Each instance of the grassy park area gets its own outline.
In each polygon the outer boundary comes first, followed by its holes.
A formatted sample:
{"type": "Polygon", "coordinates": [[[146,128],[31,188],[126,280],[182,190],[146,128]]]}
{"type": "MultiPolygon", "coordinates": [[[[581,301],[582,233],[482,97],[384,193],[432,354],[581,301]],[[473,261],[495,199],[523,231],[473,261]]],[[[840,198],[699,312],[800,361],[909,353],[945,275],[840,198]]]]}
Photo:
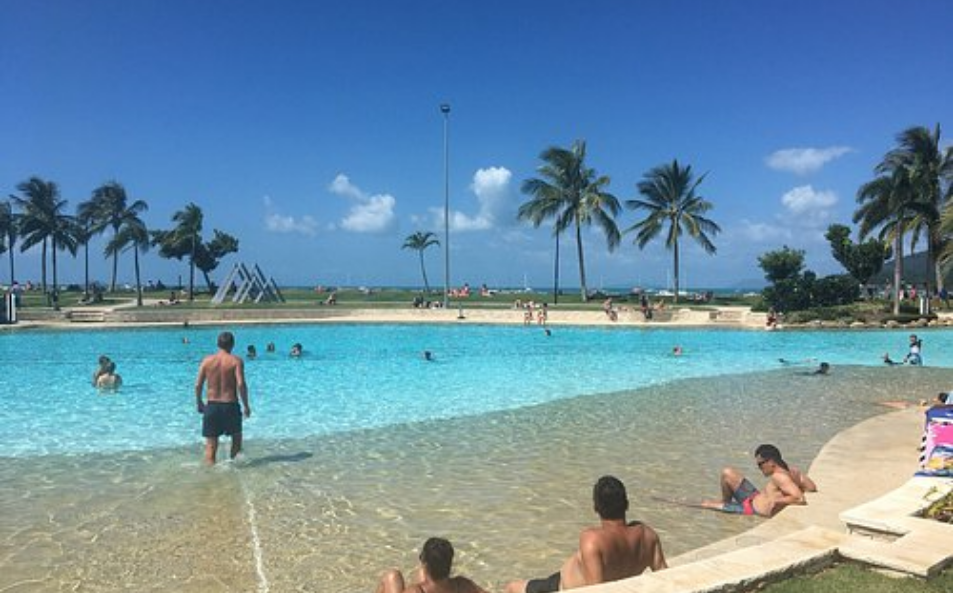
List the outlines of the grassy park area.
{"type": "Polygon", "coordinates": [[[841,564],[817,574],[796,577],[764,588],[764,593],[948,593],[953,591],[953,570],[948,569],[935,578],[929,581],[913,578],[899,578],[882,574],[855,564],[841,564]]]}

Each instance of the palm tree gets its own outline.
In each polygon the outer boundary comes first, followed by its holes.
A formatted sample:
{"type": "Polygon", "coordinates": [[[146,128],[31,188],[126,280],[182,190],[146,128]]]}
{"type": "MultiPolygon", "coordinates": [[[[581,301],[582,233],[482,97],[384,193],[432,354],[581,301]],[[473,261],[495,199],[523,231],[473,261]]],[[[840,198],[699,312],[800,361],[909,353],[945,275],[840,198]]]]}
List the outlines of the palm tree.
{"type": "Polygon", "coordinates": [[[89,299],[90,288],[89,271],[89,243],[96,232],[94,230],[98,224],[97,205],[95,201],[91,199],[80,203],[77,207],[77,213],[76,218],[79,231],[78,238],[79,242],[84,248],[84,298],[89,299]]]}
{"type": "Polygon", "coordinates": [[[412,249],[418,251],[420,266],[425,286],[425,290],[428,295],[431,292],[426,272],[424,258],[424,252],[428,247],[441,244],[434,233],[429,231],[426,232],[418,231],[406,237],[402,249],[412,249]]]}
{"type": "Polygon", "coordinates": [[[66,202],[59,199],[59,191],[56,184],[34,176],[16,186],[22,196],[11,196],[17,206],[22,210],[19,231],[23,240],[21,247],[21,253],[38,244],[42,244],[41,263],[41,279],[43,291],[47,294],[47,251],[49,239],[56,227],[55,216],[66,202]]]}
{"type": "Polygon", "coordinates": [[[55,182],[47,182],[35,176],[17,186],[23,197],[14,196],[14,200],[24,211],[21,216],[20,232],[23,237],[21,252],[42,243],[41,265],[43,289],[54,308],[58,308],[57,288],[58,284],[56,252],[65,249],[75,256],[77,244],[77,229],[75,218],[63,213],[68,201],[60,199],[59,190],[55,182]],[[48,243],[52,253],[53,288],[52,293],[47,290],[46,273],[46,257],[48,243]]]}
{"type": "MultiPolygon", "coordinates": [[[[922,234],[926,234],[928,263],[935,277],[938,291],[943,287],[943,277],[938,261],[938,255],[944,248],[948,240],[940,231],[940,220],[946,201],[943,186],[953,178],[953,149],[948,148],[945,152],[940,148],[940,127],[938,123],[932,132],[925,127],[919,126],[906,129],[897,136],[898,146],[888,153],[876,169],[878,173],[889,174],[901,168],[907,170],[915,200],[911,207],[915,213],[908,228],[912,233],[912,249],[922,234]]],[[[931,286],[928,273],[927,287],[931,286]]]]}
{"type": "Polygon", "coordinates": [[[646,218],[629,228],[626,232],[637,231],[636,242],[640,249],[657,237],[668,223],[665,245],[674,253],[674,301],[678,302],[680,254],[679,238],[685,233],[697,241],[707,253],[714,254],[717,250],[710,237],[718,234],[721,229],[715,222],[704,215],[714,207],[711,203],[696,193],[707,173],[694,180],[690,165],[681,168],[676,158],[671,164],[661,165],[651,169],[637,185],[638,191],[645,199],[626,200],[626,206],[631,209],[648,211],[646,218]]]}
{"type": "Polygon", "coordinates": [[[878,238],[882,241],[889,241],[894,249],[893,314],[899,314],[900,300],[900,292],[902,284],[903,237],[916,213],[913,205],[916,200],[908,169],[901,167],[894,169],[890,175],[884,174],[865,184],[858,191],[856,200],[860,205],[854,214],[853,221],[860,224],[859,230],[860,238],[865,239],[873,230],[880,228],[878,238]]]}
{"type": "Polygon", "coordinates": [[[176,212],[173,217],[173,221],[179,223],[176,232],[183,237],[188,237],[188,241],[190,245],[190,268],[189,301],[194,300],[194,289],[195,261],[197,249],[201,239],[201,234],[204,215],[201,209],[193,203],[189,203],[184,210],[176,212]]]}
{"type": "Polygon", "coordinates": [[[15,272],[14,251],[18,237],[18,217],[13,211],[12,204],[8,201],[0,202],[0,255],[5,251],[9,251],[10,273],[10,284],[12,285],[15,281],[15,272]]]}
{"type": "MultiPolygon", "coordinates": [[[[548,163],[537,168],[542,178],[532,178],[524,181],[521,187],[523,193],[533,197],[521,205],[516,216],[520,220],[528,220],[536,229],[549,218],[556,218],[562,204],[564,193],[562,188],[569,185],[568,179],[563,178],[564,171],[548,163]]],[[[557,224],[554,225],[553,233],[555,242],[554,253],[554,281],[553,302],[558,304],[559,287],[560,231],[557,224]]]]}
{"type": "MultiPolygon", "coordinates": [[[[93,212],[93,233],[103,232],[107,228],[112,228],[114,238],[128,217],[136,217],[148,209],[147,204],[140,199],[128,205],[128,198],[125,188],[119,183],[111,180],[94,190],[91,200],[93,212]]],[[[113,263],[110,287],[110,292],[115,291],[117,278],[119,251],[114,250],[104,255],[113,257],[113,263]]]]}
{"type": "Polygon", "coordinates": [[[52,281],[53,285],[51,298],[54,309],[59,309],[58,298],[57,251],[66,251],[75,257],[82,232],[74,216],[63,214],[60,210],[66,206],[67,201],[63,200],[60,207],[53,212],[53,226],[50,234],[52,263],[52,281]]]}
{"type": "Polygon", "coordinates": [[[107,254],[113,254],[131,248],[133,252],[137,299],[137,306],[141,307],[143,303],[139,258],[139,252],[146,253],[151,245],[149,232],[144,223],[137,214],[127,211],[127,214],[118,230],[106,247],[107,254]]]}
{"type": "Polygon", "coordinates": [[[595,224],[603,230],[610,252],[618,246],[622,236],[614,220],[621,210],[618,198],[604,190],[612,182],[608,176],[597,176],[595,170],[585,165],[586,143],[580,140],[575,142],[570,149],[551,147],[543,151],[539,157],[545,163],[537,169],[541,177],[524,181],[522,191],[532,197],[519,210],[518,217],[532,222],[537,227],[546,219],[555,218],[554,233],[558,239],[559,234],[571,227],[575,230],[579,266],[581,298],[584,302],[588,300],[582,233],[582,227],[595,224]]]}
{"type": "Polygon", "coordinates": [[[175,228],[169,231],[160,230],[151,232],[153,244],[159,246],[159,255],[164,258],[174,258],[180,260],[187,255],[189,259],[190,268],[189,287],[189,301],[194,300],[194,285],[195,269],[199,252],[202,247],[201,236],[203,221],[203,214],[201,209],[193,203],[189,203],[184,209],[174,213],[172,220],[177,224],[175,228]]]}

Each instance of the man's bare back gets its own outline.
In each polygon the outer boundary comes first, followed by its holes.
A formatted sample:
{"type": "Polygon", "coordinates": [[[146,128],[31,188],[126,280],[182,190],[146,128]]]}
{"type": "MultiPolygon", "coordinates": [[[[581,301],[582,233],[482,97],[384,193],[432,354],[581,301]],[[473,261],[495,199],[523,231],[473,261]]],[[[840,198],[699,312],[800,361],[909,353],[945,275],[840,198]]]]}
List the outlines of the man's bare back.
{"type": "Polygon", "coordinates": [[[238,401],[239,393],[244,386],[243,360],[228,352],[221,350],[215,354],[205,357],[200,367],[197,383],[207,381],[207,402],[233,402],[238,401]]]}
{"type": "Polygon", "coordinates": [[[639,575],[647,569],[655,571],[667,568],[660,540],[656,532],[650,526],[634,521],[628,524],[624,518],[629,505],[624,485],[614,476],[602,476],[593,488],[594,509],[600,518],[600,526],[585,529],[580,533],[578,550],[567,558],[559,572],[545,578],[514,581],[506,586],[507,593],[547,593],[613,581],[639,575]]]}
{"type": "Polygon", "coordinates": [[[201,363],[195,385],[195,392],[197,411],[203,415],[202,433],[206,440],[205,461],[210,465],[215,463],[219,437],[224,434],[232,437],[231,456],[234,460],[242,448],[242,414],[246,418],[250,418],[251,410],[248,399],[248,390],[244,374],[244,360],[231,354],[234,344],[234,336],[229,332],[222,332],[218,339],[219,352],[208,356],[201,363]],[[207,386],[207,401],[203,401],[203,390],[207,386]],[[241,406],[237,403],[240,398],[241,406]]]}
{"type": "Polygon", "coordinates": [[[599,583],[610,582],[639,575],[650,567],[654,572],[667,567],[657,533],[650,526],[637,522],[630,523],[603,521],[600,527],[588,528],[580,534],[579,551],[568,559],[561,570],[561,589],[569,589],[599,583]]]}

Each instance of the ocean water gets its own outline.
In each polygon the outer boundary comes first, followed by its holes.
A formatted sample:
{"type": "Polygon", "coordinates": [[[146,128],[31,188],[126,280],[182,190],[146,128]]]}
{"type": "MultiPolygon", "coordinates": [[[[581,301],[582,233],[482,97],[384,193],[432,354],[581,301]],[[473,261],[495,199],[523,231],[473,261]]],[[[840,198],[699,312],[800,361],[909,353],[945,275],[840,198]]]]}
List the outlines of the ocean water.
{"type": "Polygon", "coordinates": [[[659,531],[669,556],[747,530],[753,519],[684,509],[655,501],[653,495],[694,500],[717,495],[718,469],[732,463],[757,476],[750,452],[760,442],[775,442],[793,463],[806,467],[823,444],[839,431],[884,410],[877,401],[927,398],[953,381],[953,331],[922,331],[927,368],[886,367],[879,361],[884,351],[901,358],[908,332],[771,332],[723,330],[647,330],[557,327],[548,338],[536,327],[341,325],[234,327],[239,350],[254,342],[260,357],[246,365],[254,414],[246,426],[245,458],[209,469],[200,466],[202,448],[192,388],[199,359],[213,350],[217,328],[0,333],[0,591],[369,591],[384,568],[411,569],[422,541],[433,534],[450,538],[458,550],[457,568],[493,591],[510,579],[549,574],[574,548],[580,528],[593,523],[590,486],[602,473],[620,476],[630,489],[631,517],[647,521],[659,531]],[[127,384],[117,393],[103,395],[88,385],[97,355],[104,353],[116,360],[127,384]],[[833,374],[821,378],[808,373],[821,359],[832,363],[833,374]],[[286,355],[294,341],[306,346],[300,361],[286,355]],[[422,360],[423,349],[434,351],[436,363],[422,360]],[[278,353],[264,353],[268,341],[276,342],[278,353]],[[674,344],[683,346],[682,357],[670,354],[674,344]]]}

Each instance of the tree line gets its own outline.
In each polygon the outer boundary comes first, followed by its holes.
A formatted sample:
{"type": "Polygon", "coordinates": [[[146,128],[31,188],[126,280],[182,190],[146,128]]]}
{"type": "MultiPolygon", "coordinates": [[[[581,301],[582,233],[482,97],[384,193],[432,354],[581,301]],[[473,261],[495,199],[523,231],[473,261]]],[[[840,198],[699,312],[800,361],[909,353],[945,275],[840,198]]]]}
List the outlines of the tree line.
{"type": "Polygon", "coordinates": [[[210,290],[214,287],[209,275],[218,265],[223,257],[238,250],[238,239],[215,228],[211,241],[203,241],[203,212],[196,204],[190,203],[172,216],[173,228],[169,230],[149,230],[141,216],[149,208],[144,200],[131,201],[123,185],[115,181],[110,181],[93,190],[90,198],[78,204],[74,213],[67,211],[68,200],[62,198],[57,183],[34,176],[17,185],[18,195],[10,195],[8,200],[0,202],[0,254],[9,253],[10,283],[16,282],[14,253],[18,244],[20,253],[38,245],[41,249],[41,287],[54,307],[57,302],[58,280],[57,253],[64,251],[75,257],[81,247],[84,253],[84,298],[90,299],[89,244],[95,236],[108,234],[103,256],[112,260],[112,270],[108,291],[115,292],[120,254],[130,250],[133,254],[137,304],[142,307],[142,287],[139,254],[157,246],[160,257],[181,260],[187,257],[190,269],[188,299],[194,299],[195,268],[201,271],[210,290]],[[47,260],[52,263],[52,285],[47,284],[47,260]]]}
{"type": "MultiPolygon", "coordinates": [[[[896,144],[874,168],[875,178],[858,188],[853,223],[857,225],[859,243],[850,240],[851,229],[843,224],[830,225],[826,235],[835,259],[847,270],[850,281],[840,278],[823,279],[815,285],[813,272],[804,272],[804,251],[786,248],[761,255],[757,260],[768,281],[775,284],[763,293],[770,305],[782,308],[813,306],[812,294],[832,295],[823,300],[839,300],[845,292],[858,294],[857,284],[866,284],[890,257],[894,257],[893,303],[895,315],[899,312],[904,240],[909,237],[911,252],[921,239],[926,241],[936,290],[943,289],[943,272],[953,260],[953,147],[942,148],[939,123],[932,131],[922,126],[909,127],[897,135],[896,144]]],[[[538,176],[523,181],[521,191],[527,198],[518,210],[517,219],[530,222],[536,229],[551,220],[554,243],[554,297],[558,298],[560,237],[568,231],[574,235],[582,301],[588,300],[582,229],[593,225],[602,230],[610,252],[619,246],[624,232],[634,234],[633,241],[640,249],[662,236],[666,248],[673,253],[674,301],[678,300],[681,237],[686,236],[697,242],[708,255],[717,253],[713,240],[722,229],[707,215],[715,206],[698,190],[707,173],[696,178],[690,165],[681,165],[677,159],[650,169],[637,184],[638,197],[624,202],[625,208],[642,213],[646,216],[622,232],[616,222],[624,203],[607,190],[611,180],[586,164],[586,143],[580,139],[568,148],[552,146],[541,152],[538,176]]],[[[427,247],[440,244],[434,232],[418,231],[406,238],[403,248],[417,250],[426,290],[430,292],[423,255],[427,247]]]]}
{"type": "Polygon", "coordinates": [[[766,300],[779,310],[793,310],[853,302],[859,293],[858,287],[880,272],[885,261],[893,257],[892,303],[894,316],[899,314],[903,284],[904,244],[908,240],[911,254],[922,240],[925,244],[930,270],[926,279],[926,294],[938,294],[945,291],[944,274],[953,263],[953,147],[942,148],[940,124],[932,130],[921,126],[907,128],[896,136],[896,143],[874,168],[875,178],[861,185],[856,194],[857,207],[852,220],[858,227],[859,243],[851,241],[849,227],[840,224],[830,225],[826,235],[834,257],[848,272],[847,279],[832,277],[817,280],[813,272],[804,271],[804,251],[786,248],[761,255],[758,262],[773,285],[764,291],[766,300]]]}
{"type": "MultiPolygon", "coordinates": [[[[675,302],[679,292],[680,238],[686,235],[698,242],[708,254],[717,252],[712,238],[720,232],[720,227],[706,215],[713,207],[712,203],[700,195],[698,189],[706,175],[695,178],[690,165],[683,166],[676,160],[656,167],[647,172],[637,187],[641,197],[623,202],[626,209],[646,212],[645,218],[624,231],[620,229],[616,221],[623,208],[623,203],[608,190],[611,179],[586,164],[586,142],[580,139],[567,148],[553,146],[544,150],[539,157],[542,163],[537,169],[538,176],[524,181],[520,191],[528,197],[517,212],[517,220],[528,221],[536,228],[551,220],[554,243],[554,298],[558,303],[560,242],[561,236],[568,231],[574,237],[579,271],[581,299],[585,302],[591,297],[587,283],[582,229],[596,225],[602,232],[610,252],[619,246],[623,233],[635,233],[634,241],[641,249],[664,232],[666,247],[674,253],[675,302]]],[[[440,243],[433,232],[418,231],[406,238],[403,247],[418,251],[425,287],[429,291],[423,257],[424,250],[440,243]]]]}

